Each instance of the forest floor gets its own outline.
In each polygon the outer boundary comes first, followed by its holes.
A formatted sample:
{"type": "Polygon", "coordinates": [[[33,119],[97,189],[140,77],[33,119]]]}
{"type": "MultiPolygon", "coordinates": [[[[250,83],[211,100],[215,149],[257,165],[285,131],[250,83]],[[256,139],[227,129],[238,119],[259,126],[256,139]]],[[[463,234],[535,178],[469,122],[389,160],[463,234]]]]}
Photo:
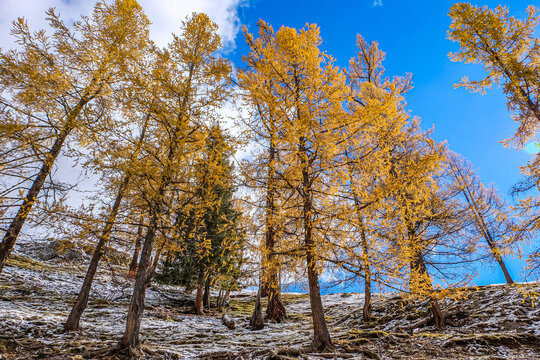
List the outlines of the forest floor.
{"type": "MultiPolygon", "coordinates": [[[[367,323],[362,320],[363,295],[354,293],[335,294],[322,296],[326,317],[337,351],[329,354],[306,353],[303,349],[309,344],[312,333],[309,300],[304,294],[284,294],[283,298],[289,317],[282,323],[267,324],[263,330],[251,331],[247,327],[255,301],[254,294],[244,292],[234,294],[226,311],[228,316],[235,320],[236,328],[231,330],[222,324],[221,315],[212,309],[204,317],[192,314],[193,295],[184,293],[181,288],[152,284],[147,293],[145,314],[141,326],[142,350],[146,359],[329,359],[540,359],[540,300],[523,294],[540,294],[540,283],[531,283],[511,286],[499,285],[462,289],[459,300],[445,300],[442,305],[449,324],[443,331],[435,328],[426,302],[409,301],[396,294],[375,294],[373,306],[373,320],[367,323]]],[[[96,279],[90,302],[81,322],[82,330],[74,333],[65,333],[62,326],[83,280],[84,269],[61,261],[40,261],[18,251],[9,261],[0,278],[0,359],[79,359],[95,350],[114,346],[123,332],[132,284],[132,280],[104,270],[96,279]]]]}

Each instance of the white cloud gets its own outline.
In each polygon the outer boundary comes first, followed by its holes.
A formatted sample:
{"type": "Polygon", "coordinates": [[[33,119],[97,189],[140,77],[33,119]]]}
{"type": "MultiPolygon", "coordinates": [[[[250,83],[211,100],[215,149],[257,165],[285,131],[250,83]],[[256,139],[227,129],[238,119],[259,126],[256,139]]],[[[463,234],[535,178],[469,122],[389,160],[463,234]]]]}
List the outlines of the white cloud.
{"type": "Polygon", "coordinates": [[[383,6],[382,0],[374,0],[373,2],[373,6],[383,6]]]}
{"type": "MultiPolygon", "coordinates": [[[[230,50],[234,49],[234,39],[240,27],[237,9],[247,1],[241,0],[138,0],[152,23],[151,28],[151,38],[160,46],[164,46],[171,41],[171,33],[178,32],[182,20],[193,12],[205,12],[219,25],[219,32],[223,39],[223,43],[226,49],[230,50]]],[[[49,7],[54,7],[62,14],[62,18],[68,24],[79,19],[81,14],[89,15],[95,2],[86,0],[0,0],[0,34],[0,48],[5,49],[14,48],[13,38],[9,35],[11,28],[11,23],[19,17],[24,17],[28,21],[30,28],[34,30],[46,28],[45,12],[49,7]]]]}
{"type": "Polygon", "coordinates": [[[178,32],[181,22],[185,17],[193,12],[205,12],[219,27],[219,32],[222,37],[225,48],[230,50],[234,49],[234,40],[240,26],[237,10],[244,2],[243,0],[168,0],[140,0],[141,5],[151,21],[152,21],[151,32],[152,39],[160,46],[165,46],[171,39],[171,33],[178,32]]]}

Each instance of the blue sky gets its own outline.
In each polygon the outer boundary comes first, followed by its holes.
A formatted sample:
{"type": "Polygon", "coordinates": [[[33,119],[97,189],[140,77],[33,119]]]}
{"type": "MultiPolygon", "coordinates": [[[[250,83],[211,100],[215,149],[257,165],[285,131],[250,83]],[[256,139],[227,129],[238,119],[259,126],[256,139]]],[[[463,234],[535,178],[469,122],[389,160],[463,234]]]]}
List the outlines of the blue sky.
{"type": "MultiPolygon", "coordinates": [[[[447,53],[458,50],[458,46],[447,39],[447,31],[451,22],[447,13],[455,1],[383,0],[314,1],[254,0],[247,5],[238,9],[239,19],[253,33],[257,32],[256,24],[259,18],[271,24],[276,31],[282,25],[299,28],[308,23],[315,23],[321,28],[322,48],[334,57],[338,66],[347,66],[349,60],[356,52],[356,34],[360,34],[369,41],[377,41],[387,56],[384,64],[388,76],[412,73],[415,87],[407,96],[407,102],[412,113],[421,117],[424,130],[434,126],[433,137],[439,141],[447,141],[450,148],[466,157],[475,165],[483,182],[487,185],[493,183],[498,189],[502,197],[511,200],[508,194],[510,187],[520,179],[520,168],[533,156],[524,151],[504,148],[500,142],[514,133],[516,128],[515,124],[506,108],[505,99],[501,89],[493,88],[484,95],[468,93],[465,89],[455,89],[452,85],[466,75],[473,79],[481,77],[483,73],[481,66],[450,62],[447,53]]],[[[511,0],[474,2],[474,4],[494,7],[499,4],[509,6],[511,14],[523,18],[530,1],[511,0]]],[[[482,284],[505,281],[497,267],[480,268],[476,283],[482,284]]],[[[241,34],[237,34],[235,52],[229,55],[237,67],[243,65],[240,57],[248,52],[241,34]]],[[[516,259],[509,259],[509,267],[513,276],[518,277],[522,262],[516,259]]]]}

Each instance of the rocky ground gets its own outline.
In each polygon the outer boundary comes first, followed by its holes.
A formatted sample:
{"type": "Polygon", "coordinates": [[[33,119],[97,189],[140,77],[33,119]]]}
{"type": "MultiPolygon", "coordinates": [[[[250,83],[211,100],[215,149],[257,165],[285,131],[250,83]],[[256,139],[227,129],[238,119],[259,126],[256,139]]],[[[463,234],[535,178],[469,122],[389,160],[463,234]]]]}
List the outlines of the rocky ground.
{"type": "MultiPolygon", "coordinates": [[[[231,300],[227,313],[237,324],[233,331],[222,324],[221,315],[212,309],[205,317],[192,314],[193,295],[185,294],[182,289],[153,284],[147,294],[147,306],[141,328],[142,346],[145,359],[285,359],[289,358],[328,359],[540,359],[540,303],[535,305],[532,295],[540,293],[540,284],[532,283],[512,286],[500,285],[463,289],[459,300],[445,300],[442,306],[448,318],[448,327],[441,331],[434,329],[426,303],[409,301],[395,294],[375,295],[372,321],[365,323],[361,317],[362,294],[336,294],[323,296],[327,321],[337,349],[333,354],[306,353],[303,349],[309,344],[311,335],[309,301],[305,294],[283,294],[289,316],[285,323],[269,324],[261,331],[250,331],[247,326],[255,300],[252,293],[237,293],[231,300]]],[[[56,259],[41,261],[20,251],[9,262],[0,279],[0,359],[79,359],[95,350],[113,346],[122,334],[132,283],[112,267],[98,275],[89,306],[82,319],[83,330],[75,333],[65,333],[61,328],[82,281],[85,269],[56,259]]]]}

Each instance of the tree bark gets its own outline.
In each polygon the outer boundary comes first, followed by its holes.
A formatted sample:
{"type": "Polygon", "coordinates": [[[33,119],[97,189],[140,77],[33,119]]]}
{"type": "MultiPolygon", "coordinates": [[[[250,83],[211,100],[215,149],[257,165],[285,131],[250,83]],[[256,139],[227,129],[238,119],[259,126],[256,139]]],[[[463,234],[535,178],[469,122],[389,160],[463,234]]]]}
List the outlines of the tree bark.
{"type": "MultiPolygon", "coordinates": [[[[425,263],[423,258],[421,254],[417,253],[411,262],[411,274],[418,274],[420,279],[429,279],[429,277],[425,263]]],[[[430,294],[429,299],[431,307],[431,311],[434,318],[435,324],[437,328],[441,329],[445,327],[445,317],[440,307],[438,300],[431,295],[430,294]]],[[[429,291],[433,291],[433,287],[430,281],[427,285],[429,291]]],[[[419,284],[413,284],[412,286],[416,286],[419,284]]]]}
{"type": "Polygon", "coordinates": [[[261,296],[261,291],[259,288],[257,295],[256,302],[252,316],[250,319],[250,321],[249,325],[251,330],[260,330],[264,328],[264,321],[262,313],[261,296]]]}
{"type": "Polygon", "coordinates": [[[127,350],[129,354],[137,353],[139,342],[139,336],[140,326],[144,309],[145,293],[149,282],[148,274],[153,244],[158,223],[158,210],[155,206],[150,209],[150,220],[148,229],[144,241],[139,264],[133,293],[127,318],[126,329],[119,345],[120,349],[127,350]]]}
{"type": "Polygon", "coordinates": [[[371,287],[371,265],[369,257],[369,246],[366,235],[363,220],[358,209],[357,214],[360,227],[360,231],[362,247],[362,259],[364,270],[364,293],[363,320],[365,321],[369,321],[371,317],[372,306],[371,287]]]}
{"type": "Polygon", "coordinates": [[[220,312],[222,311],[223,297],[223,291],[221,287],[220,288],[218,294],[217,300],[216,303],[217,311],[220,312]]]}
{"type": "Polygon", "coordinates": [[[445,327],[445,317],[442,311],[441,310],[439,303],[437,299],[431,298],[430,301],[431,307],[431,311],[433,315],[435,323],[435,326],[440,329],[441,329],[445,327]]]}
{"type": "Polygon", "coordinates": [[[198,278],[196,295],[195,306],[195,311],[197,315],[204,315],[203,296],[204,282],[204,278],[201,273],[200,273],[198,278]]]}
{"type": "Polygon", "coordinates": [[[209,309],[210,309],[210,281],[208,278],[204,285],[203,302],[204,308],[209,309]]]}
{"type": "Polygon", "coordinates": [[[135,278],[139,259],[139,255],[141,244],[142,238],[142,234],[144,219],[144,215],[141,215],[140,223],[138,227],[134,252],[129,268],[128,273],[128,277],[133,278],[135,278]]]}
{"type": "Polygon", "coordinates": [[[41,190],[50,171],[61,151],[63,144],[70,133],[74,128],[74,123],[75,119],[84,107],[92,98],[85,94],[78,103],[69,113],[64,127],[57,137],[52,147],[47,155],[37,176],[32,185],[26,194],[22,203],[15,217],[10,224],[0,244],[0,274],[1,274],[9,256],[14,247],[21,230],[41,190]]]}
{"type": "Polygon", "coordinates": [[[309,171],[309,162],[305,142],[305,138],[301,136],[299,146],[302,168],[302,187],[303,209],[304,243],[305,247],[308,277],[309,293],[314,333],[313,348],[318,351],[325,351],[334,349],[326,324],[320,291],[319,281],[315,253],[315,245],[313,239],[313,230],[312,215],[313,211],[312,196],[312,190],[309,171]]]}
{"type": "Polygon", "coordinates": [[[271,321],[280,322],[285,319],[287,315],[285,307],[281,299],[281,292],[279,287],[271,287],[269,290],[267,311],[266,318],[271,321]]]}
{"type": "Polygon", "coordinates": [[[130,180],[130,175],[125,175],[120,186],[113,206],[108,216],[106,224],[97,244],[92,257],[81,289],[69,315],[67,320],[64,324],[64,329],[70,331],[79,329],[80,319],[84,311],[87,306],[93,280],[97,271],[98,264],[104,252],[104,248],[108,241],[122,200],[130,180]]]}
{"type": "Polygon", "coordinates": [[[267,282],[268,277],[267,272],[266,265],[264,265],[268,262],[264,258],[268,256],[264,254],[263,253],[263,257],[262,261],[263,265],[261,268],[261,274],[259,277],[259,287],[261,294],[261,296],[265,297],[269,296],[269,290],[267,282]]]}
{"type": "Polygon", "coordinates": [[[263,276],[263,285],[261,288],[261,296],[268,296],[268,303],[266,316],[268,320],[280,322],[286,317],[286,310],[281,298],[281,285],[278,278],[278,269],[279,265],[275,251],[276,241],[275,216],[275,197],[276,193],[275,172],[274,163],[276,154],[274,121],[270,123],[271,129],[269,156],[268,178],[266,202],[266,226],[265,249],[263,258],[267,257],[263,267],[264,271],[263,276]]]}

